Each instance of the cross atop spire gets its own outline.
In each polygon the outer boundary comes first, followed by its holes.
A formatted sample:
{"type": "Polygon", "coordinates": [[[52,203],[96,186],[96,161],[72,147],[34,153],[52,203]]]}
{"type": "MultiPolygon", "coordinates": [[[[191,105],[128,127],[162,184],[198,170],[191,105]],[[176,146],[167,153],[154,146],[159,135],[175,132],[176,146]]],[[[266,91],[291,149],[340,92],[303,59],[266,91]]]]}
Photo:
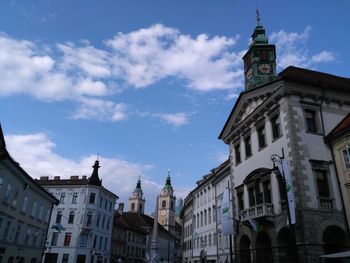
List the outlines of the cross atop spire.
{"type": "Polygon", "coordinates": [[[257,26],[260,26],[260,17],[259,10],[256,6],[256,16],[257,26]]]}

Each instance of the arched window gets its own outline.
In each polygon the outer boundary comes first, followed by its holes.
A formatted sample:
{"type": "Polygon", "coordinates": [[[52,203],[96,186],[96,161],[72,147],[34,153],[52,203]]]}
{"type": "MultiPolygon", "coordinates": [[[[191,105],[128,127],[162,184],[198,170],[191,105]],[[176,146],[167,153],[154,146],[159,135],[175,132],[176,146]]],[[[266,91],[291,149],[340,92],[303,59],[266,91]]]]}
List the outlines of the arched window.
{"type": "Polygon", "coordinates": [[[132,203],[131,206],[131,211],[134,211],[135,209],[135,203],[132,203]]]}
{"type": "Polygon", "coordinates": [[[142,211],[143,207],[141,203],[139,206],[139,210],[142,211]]]}
{"type": "Polygon", "coordinates": [[[172,200],[171,203],[171,209],[173,209],[174,205],[172,200]]]}
{"type": "Polygon", "coordinates": [[[201,227],[200,226],[199,222],[200,218],[199,219],[199,214],[197,212],[197,228],[201,227]]]}
{"type": "Polygon", "coordinates": [[[62,212],[60,211],[58,211],[56,217],[56,223],[61,223],[62,217],[62,212]]]}
{"type": "Polygon", "coordinates": [[[69,213],[68,224],[73,224],[74,220],[74,215],[75,217],[74,211],[72,211],[69,213]]]}
{"type": "Polygon", "coordinates": [[[162,202],[162,208],[165,208],[166,206],[166,201],[164,199],[162,202]]]}
{"type": "Polygon", "coordinates": [[[203,213],[201,210],[200,215],[201,227],[203,227],[203,213]]]}
{"type": "Polygon", "coordinates": [[[204,213],[204,225],[207,225],[207,211],[205,208],[204,213]]]}
{"type": "Polygon", "coordinates": [[[216,213],[215,206],[213,206],[213,222],[216,222],[216,213]]]}

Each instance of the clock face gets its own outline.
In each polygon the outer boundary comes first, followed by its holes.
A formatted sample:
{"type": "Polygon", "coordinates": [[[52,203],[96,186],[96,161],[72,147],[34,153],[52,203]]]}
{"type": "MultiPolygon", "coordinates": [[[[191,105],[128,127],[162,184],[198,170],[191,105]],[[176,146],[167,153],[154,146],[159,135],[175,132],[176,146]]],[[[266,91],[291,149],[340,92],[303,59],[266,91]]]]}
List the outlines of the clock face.
{"type": "Polygon", "coordinates": [[[272,72],[272,68],[271,65],[267,64],[262,64],[258,66],[258,72],[262,74],[270,74],[272,72]]]}
{"type": "Polygon", "coordinates": [[[246,77],[247,79],[251,79],[252,77],[252,69],[250,68],[246,73],[246,77]]]}
{"type": "Polygon", "coordinates": [[[164,211],[165,210],[161,211],[161,215],[163,215],[163,216],[167,213],[164,211]]]}

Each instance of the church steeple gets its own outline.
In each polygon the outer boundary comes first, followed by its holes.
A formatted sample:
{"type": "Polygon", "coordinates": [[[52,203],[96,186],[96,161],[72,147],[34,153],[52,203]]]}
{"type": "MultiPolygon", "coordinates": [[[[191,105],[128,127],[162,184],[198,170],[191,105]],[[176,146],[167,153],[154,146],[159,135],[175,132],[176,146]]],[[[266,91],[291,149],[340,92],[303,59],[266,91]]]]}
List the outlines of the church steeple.
{"type": "Polygon", "coordinates": [[[269,82],[276,79],[276,54],[275,45],[268,43],[268,39],[265,33],[265,29],[260,23],[260,15],[257,9],[257,19],[256,17],[257,24],[252,35],[252,41],[247,52],[243,57],[244,63],[245,85],[245,90],[248,90],[269,82]]]}
{"type": "Polygon", "coordinates": [[[144,213],[145,204],[145,200],[143,197],[143,192],[141,186],[141,178],[139,177],[134,190],[132,193],[130,198],[129,199],[129,206],[128,210],[129,212],[133,212],[144,213]]]}
{"type": "Polygon", "coordinates": [[[163,190],[169,190],[173,191],[173,188],[171,184],[170,172],[170,168],[168,171],[168,175],[166,179],[166,182],[163,188],[163,190]]]}
{"type": "Polygon", "coordinates": [[[176,197],[174,194],[174,190],[171,184],[170,169],[169,169],[165,184],[163,188],[159,197],[159,201],[158,206],[159,204],[158,213],[158,222],[164,227],[172,233],[175,233],[175,207],[176,197]]]}
{"type": "Polygon", "coordinates": [[[91,167],[93,167],[93,171],[91,176],[90,176],[88,180],[88,184],[99,186],[102,186],[102,181],[99,177],[98,172],[99,167],[100,169],[99,162],[100,161],[96,160],[94,165],[91,167]]]}

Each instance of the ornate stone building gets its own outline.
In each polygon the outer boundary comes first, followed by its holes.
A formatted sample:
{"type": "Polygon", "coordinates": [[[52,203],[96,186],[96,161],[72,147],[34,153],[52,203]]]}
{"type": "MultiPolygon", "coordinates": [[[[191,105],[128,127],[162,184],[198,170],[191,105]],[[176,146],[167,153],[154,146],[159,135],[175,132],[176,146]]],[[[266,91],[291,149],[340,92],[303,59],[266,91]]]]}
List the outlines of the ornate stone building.
{"type": "MultiPolygon", "coordinates": [[[[349,240],[343,206],[331,150],[324,142],[325,136],[350,112],[350,79],[296,67],[290,66],[277,75],[275,69],[275,47],[269,44],[263,28],[259,23],[252,34],[252,43],[244,57],[246,89],[239,96],[219,136],[229,146],[231,170],[235,187],[235,208],[236,220],[241,219],[238,229],[240,233],[236,236],[235,251],[237,262],[319,262],[319,256],[326,253],[336,252],[345,249],[349,244],[349,240]],[[280,173],[271,160],[271,156],[276,154],[288,161],[291,174],[291,184],[286,188],[284,173],[280,173]],[[292,188],[294,193],[296,221],[292,226],[287,225],[288,213],[286,191],[292,188]],[[249,226],[247,217],[260,225],[258,232],[249,226]]],[[[292,214],[294,209],[290,208],[292,214]]]]}

